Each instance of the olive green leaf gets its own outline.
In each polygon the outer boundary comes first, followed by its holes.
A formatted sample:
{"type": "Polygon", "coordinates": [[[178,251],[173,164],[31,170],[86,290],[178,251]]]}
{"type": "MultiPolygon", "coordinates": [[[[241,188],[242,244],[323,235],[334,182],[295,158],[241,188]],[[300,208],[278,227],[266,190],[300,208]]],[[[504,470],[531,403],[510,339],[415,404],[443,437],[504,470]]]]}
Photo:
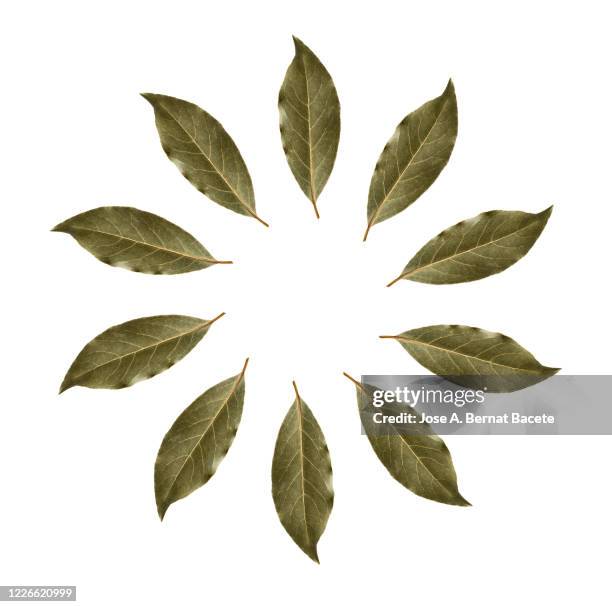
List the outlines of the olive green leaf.
{"type": "Polygon", "coordinates": [[[128,387],[139,381],[153,377],[170,367],[189,353],[205,335],[212,324],[224,314],[220,315],[210,321],[188,316],[166,315],[139,318],[111,327],[96,337],[83,348],[70,367],[60,387],[60,394],[75,385],[93,388],[118,389],[128,387]]]}
{"type": "Polygon", "coordinates": [[[255,211],[255,198],[251,179],[245,163],[235,143],[219,122],[195,104],[169,96],[146,93],[142,95],[154,108],[156,125],[164,152],[194,187],[215,202],[237,213],[253,217],[267,226],[268,224],[258,217],[255,211]]]}
{"type": "Polygon", "coordinates": [[[476,389],[486,389],[492,392],[511,392],[537,383],[557,373],[560,369],[543,366],[526,350],[511,338],[501,334],[473,327],[458,325],[434,325],[407,331],[395,336],[380,336],[397,340],[412,357],[433,373],[443,376],[460,385],[476,389]]]}
{"type": "Polygon", "coordinates": [[[193,236],[176,225],[157,215],[131,207],[115,206],[107,206],[90,210],[77,215],[57,225],[52,231],[67,233],[74,237],[80,245],[104,263],[137,272],[152,274],[179,274],[207,268],[215,264],[227,264],[232,262],[216,260],[193,236]]]}
{"type": "Polygon", "coordinates": [[[330,457],[325,438],[311,410],[301,398],[294,383],[296,397],[280,428],[274,452],[272,468],[272,490],[275,507],[282,525],[298,546],[312,559],[318,563],[317,544],[326,526],[333,504],[332,470],[330,457]]]}
{"type": "Polygon", "coordinates": [[[187,496],[210,480],[233,443],[242,416],[245,388],[244,376],[248,360],[247,359],[241,372],[208,389],[184,410],[175,421],[163,439],[155,462],[154,485],[158,513],[162,521],[167,510],[171,504],[187,496]]]}
{"type": "Polygon", "coordinates": [[[400,275],[386,286],[390,286],[402,279],[434,284],[448,284],[474,281],[503,271],[518,261],[531,249],[543,230],[552,212],[552,206],[537,214],[515,211],[492,210],[461,222],[445,230],[425,244],[406,266],[400,275]]]}
{"type": "Polygon", "coordinates": [[[312,51],[297,38],[293,37],[295,48],[295,57],[289,66],[279,94],[280,129],[284,152],[291,170],[302,191],[311,201],[318,219],[317,199],[324,187],[332,171],[338,147],[340,132],[340,106],[336,90],[330,74],[312,51]]]}
{"type": "MultiPolygon", "coordinates": [[[[393,424],[386,424],[384,432],[375,428],[371,421],[375,411],[393,415],[399,412],[388,403],[380,407],[374,407],[372,398],[375,388],[359,382],[346,373],[343,374],[355,384],[360,418],[374,452],[393,478],[409,490],[422,497],[450,505],[467,506],[472,505],[463,498],[458,489],[456,474],[450,453],[443,440],[433,432],[427,424],[416,422],[409,424],[409,428],[393,424]]],[[[395,404],[404,412],[411,407],[395,404]]]]}
{"type": "Polygon", "coordinates": [[[365,241],[372,226],[397,214],[416,201],[418,197],[430,187],[447,163],[452,152],[457,134],[457,109],[455,93],[451,80],[444,91],[439,97],[427,102],[402,120],[381,153],[375,168],[370,185],[367,214],[369,219],[364,237],[365,241]]]}

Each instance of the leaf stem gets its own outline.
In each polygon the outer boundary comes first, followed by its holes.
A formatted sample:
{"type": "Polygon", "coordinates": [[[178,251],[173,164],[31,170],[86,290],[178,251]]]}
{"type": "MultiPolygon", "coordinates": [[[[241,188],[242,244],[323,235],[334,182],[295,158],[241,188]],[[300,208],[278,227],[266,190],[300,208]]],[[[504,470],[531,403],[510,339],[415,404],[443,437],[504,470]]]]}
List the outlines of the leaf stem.
{"type": "Polygon", "coordinates": [[[292,383],[295,393],[297,399],[300,400],[301,400],[301,398],[298,391],[297,386],[295,381],[292,381],[292,383]]]}
{"type": "Polygon", "coordinates": [[[261,223],[266,227],[270,228],[269,224],[259,217],[256,213],[252,212],[251,214],[253,218],[254,218],[261,223]]]}
{"type": "Polygon", "coordinates": [[[354,383],[357,388],[363,391],[364,391],[364,387],[363,386],[359,381],[355,379],[346,372],[343,372],[343,375],[352,382],[354,383]]]}
{"type": "Polygon", "coordinates": [[[387,284],[386,287],[390,287],[391,286],[403,278],[403,275],[399,275],[399,276],[387,284]]]}
{"type": "Polygon", "coordinates": [[[240,374],[242,377],[245,373],[246,369],[249,362],[249,357],[247,357],[244,363],[242,370],[240,374]]]}
{"type": "Polygon", "coordinates": [[[211,320],[209,321],[209,325],[213,324],[216,321],[225,315],[225,312],[221,313],[217,316],[211,320]]]}
{"type": "Polygon", "coordinates": [[[316,200],[317,199],[312,198],[311,201],[314,208],[315,214],[317,219],[320,219],[320,215],[318,211],[316,200]]]}
{"type": "Polygon", "coordinates": [[[372,225],[371,223],[368,223],[363,239],[363,242],[365,242],[369,233],[370,229],[371,229],[372,225]]]}

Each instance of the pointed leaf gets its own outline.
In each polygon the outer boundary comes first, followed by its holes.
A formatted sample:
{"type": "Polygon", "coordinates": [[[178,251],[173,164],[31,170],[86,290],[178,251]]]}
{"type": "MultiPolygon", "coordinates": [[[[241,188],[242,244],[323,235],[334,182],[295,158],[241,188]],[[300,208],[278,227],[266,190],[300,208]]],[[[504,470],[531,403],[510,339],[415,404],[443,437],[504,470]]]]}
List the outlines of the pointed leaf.
{"type": "Polygon", "coordinates": [[[372,427],[372,416],[376,411],[386,415],[395,415],[413,408],[406,405],[392,405],[386,404],[381,407],[374,407],[372,398],[375,388],[366,384],[362,384],[345,373],[348,378],[356,385],[358,407],[363,426],[374,452],[393,478],[409,490],[422,497],[450,505],[467,506],[471,504],[459,493],[456,474],[450,453],[443,440],[433,432],[427,424],[415,422],[408,428],[386,423],[384,433],[372,427]]]}
{"type": "Polygon", "coordinates": [[[381,153],[373,174],[370,186],[368,201],[368,223],[364,239],[365,240],[372,226],[393,216],[406,208],[431,186],[449,160],[457,134],[457,109],[455,93],[452,81],[450,81],[442,95],[426,103],[403,119],[381,153]]]}
{"type": "Polygon", "coordinates": [[[399,335],[382,337],[397,340],[412,357],[433,373],[443,376],[460,385],[476,389],[487,389],[492,392],[511,392],[537,383],[557,373],[560,369],[543,366],[526,350],[515,341],[507,336],[473,327],[458,325],[434,325],[407,331],[399,335]]]}
{"type": "Polygon", "coordinates": [[[318,563],[317,544],[326,526],[333,504],[332,472],[330,456],[323,433],[310,409],[301,398],[294,383],[296,397],[280,428],[274,452],[272,468],[272,489],[275,506],[282,525],[295,542],[311,559],[318,563]]]}
{"type": "Polygon", "coordinates": [[[128,387],[139,381],[153,377],[170,367],[189,353],[205,335],[212,323],[224,315],[222,314],[211,320],[206,320],[188,316],[168,315],[139,318],[111,327],[89,342],[78,355],[67,372],[60,388],[60,393],[76,385],[92,388],[118,389],[128,387]]]}
{"type": "Polygon", "coordinates": [[[210,480],[233,443],[242,414],[245,389],[244,376],[248,358],[241,372],[208,389],[183,411],[173,424],[162,441],[155,464],[154,483],[158,513],[162,521],[169,505],[187,496],[210,480]]]}
{"type": "Polygon", "coordinates": [[[251,179],[245,163],[233,140],[218,121],[198,106],[189,102],[169,96],[147,93],[142,95],[154,108],[156,125],[164,152],[191,184],[213,201],[239,214],[251,216],[267,226],[256,214],[254,193],[251,179]]]}
{"type": "Polygon", "coordinates": [[[178,274],[204,269],[212,265],[231,263],[227,261],[218,261],[190,234],[174,224],[154,214],[131,207],[115,206],[107,206],[90,210],[77,215],[57,225],[52,231],[67,233],[74,237],[80,245],[104,263],[137,272],[152,274],[178,274]]]}
{"type": "Polygon", "coordinates": [[[280,129],[283,147],[290,168],[301,189],[313,204],[315,212],[318,218],[317,200],[332,171],[338,147],[340,132],[340,106],[336,90],[330,74],[312,51],[302,42],[294,36],[295,56],[288,69],[279,94],[280,129]]]}
{"type": "Polygon", "coordinates": [[[401,274],[387,286],[390,286],[401,279],[434,284],[448,284],[474,281],[503,271],[521,259],[531,248],[542,232],[552,211],[552,206],[540,213],[534,214],[517,211],[489,211],[459,223],[442,232],[428,242],[408,263],[401,274]]]}

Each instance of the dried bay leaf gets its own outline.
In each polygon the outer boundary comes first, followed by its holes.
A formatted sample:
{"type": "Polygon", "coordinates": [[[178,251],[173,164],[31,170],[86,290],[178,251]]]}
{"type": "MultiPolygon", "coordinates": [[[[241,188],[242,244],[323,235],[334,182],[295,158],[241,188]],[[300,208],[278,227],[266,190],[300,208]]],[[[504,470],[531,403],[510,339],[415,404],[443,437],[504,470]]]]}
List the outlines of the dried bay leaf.
{"type": "Polygon", "coordinates": [[[67,233],[74,237],[80,245],[104,263],[133,271],[154,274],[179,274],[207,268],[215,264],[226,264],[232,262],[216,260],[199,241],[181,228],[157,215],[131,207],[117,206],[107,206],[90,210],[77,215],[57,225],[52,231],[67,233]]]}
{"type": "Polygon", "coordinates": [[[248,362],[247,358],[241,372],[237,375],[229,378],[210,388],[201,395],[181,413],[163,439],[155,462],[154,485],[158,513],[162,521],[169,505],[187,496],[210,480],[233,443],[242,414],[245,390],[244,376],[248,362]]]}
{"type": "Polygon", "coordinates": [[[296,397],[281,426],[275,446],[272,468],[272,490],[275,507],[282,525],[298,546],[312,559],[318,563],[317,544],[326,526],[333,504],[332,470],[330,456],[323,433],[310,409],[301,398],[294,383],[296,397]]]}
{"type": "Polygon", "coordinates": [[[459,223],[445,230],[425,244],[406,266],[400,275],[387,286],[403,279],[432,284],[449,284],[473,281],[501,272],[517,262],[531,249],[546,225],[552,211],[552,206],[540,213],[534,214],[517,211],[489,211],[459,223]]]}
{"type": "Polygon", "coordinates": [[[317,199],[326,184],[334,166],[340,135],[340,106],[338,96],[331,76],[315,54],[302,42],[294,36],[295,56],[288,69],[280,90],[278,102],[280,117],[280,129],[284,152],[291,170],[301,189],[312,203],[318,219],[317,199]]]}
{"type": "Polygon", "coordinates": [[[251,179],[245,163],[235,143],[219,122],[204,110],[192,103],[169,96],[146,93],[142,95],[154,108],[155,120],[163,150],[170,159],[193,186],[213,201],[239,214],[250,216],[267,225],[256,213],[254,192],[251,179]]]}
{"type": "Polygon", "coordinates": [[[205,320],[189,316],[167,315],[139,318],[111,327],[96,337],[83,348],[70,367],[60,387],[60,393],[76,385],[93,388],[118,389],[128,387],[139,381],[150,378],[167,369],[187,355],[205,335],[212,324],[224,314],[222,314],[211,320],[205,320]]]}
{"type": "Polygon", "coordinates": [[[385,414],[394,415],[412,408],[403,404],[394,406],[387,403],[380,407],[374,407],[372,398],[375,388],[359,382],[346,373],[344,375],[355,384],[360,418],[369,441],[376,455],[395,480],[414,493],[422,497],[450,505],[465,506],[471,505],[458,491],[457,478],[450,453],[443,440],[433,432],[427,424],[415,422],[407,429],[395,424],[386,424],[384,432],[374,428],[371,421],[373,413],[379,411],[385,414]]]}
{"type": "Polygon", "coordinates": [[[434,325],[407,331],[398,335],[380,337],[397,340],[412,357],[430,371],[462,386],[475,389],[486,389],[492,392],[512,392],[537,383],[557,373],[560,369],[547,367],[540,364],[533,355],[512,339],[502,334],[462,325],[434,325]]]}
{"type": "Polygon", "coordinates": [[[452,152],[457,134],[457,107],[455,93],[451,80],[441,96],[427,102],[402,120],[385,146],[378,160],[371,180],[368,199],[368,224],[364,237],[365,241],[372,226],[393,216],[405,209],[430,187],[447,163],[452,152]]]}

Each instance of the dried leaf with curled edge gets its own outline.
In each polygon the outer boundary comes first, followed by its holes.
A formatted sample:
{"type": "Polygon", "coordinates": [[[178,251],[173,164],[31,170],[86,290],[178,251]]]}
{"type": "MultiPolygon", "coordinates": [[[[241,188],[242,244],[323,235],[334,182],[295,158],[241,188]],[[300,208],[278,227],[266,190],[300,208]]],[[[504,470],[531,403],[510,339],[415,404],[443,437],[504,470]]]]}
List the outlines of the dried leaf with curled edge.
{"type": "Polygon", "coordinates": [[[272,468],[272,490],[275,507],[282,525],[298,546],[312,559],[318,563],[317,544],[326,526],[333,504],[332,470],[330,456],[323,433],[310,409],[301,398],[294,383],[296,397],[280,428],[274,452],[272,468]]]}
{"type": "Polygon", "coordinates": [[[334,166],[340,135],[340,104],[332,78],[315,54],[302,42],[294,36],[295,56],[288,69],[279,94],[280,129],[284,152],[291,170],[301,189],[312,203],[318,219],[317,199],[326,184],[334,166]]]}
{"type": "Polygon", "coordinates": [[[244,376],[248,360],[238,375],[229,378],[210,388],[201,395],[181,413],[163,439],[155,462],[154,485],[158,513],[162,521],[169,505],[187,496],[210,480],[233,443],[242,416],[245,388],[244,376]]]}
{"type": "Polygon", "coordinates": [[[534,214],[517,211],[489,211],[459,223],[442,232],[428,242],[410,261],[399,276],[386,286],[390,286],[401,279],[434,284],[448,284],[475,281],[503,271],[518,261],[531,249],[546,225],[552,211],[552,206],[538,214],[534,214]]]}
{"type": "Polygon", "coordinates": [[[398,335],[380,337],[397,340],[411,356],[430,371],[462,386],[477,389],[486,389],[492,392],[510,392],[521,389],[537,383],[557,373],[560,369],[543,366],[526,350],[512,339],[502,334],[462,325],[434,325],[407,331],[398,335]]]}
{"type": "Polygon", "coordinates": [[[344,375],[355,384],[359,411],[362,424],[370,443],[376,455],[395,480],[414,493],[422,497],[450,505],[465,506],[472,505],[459,493],[456,474],[450,453],[443,440],[431,430],[427,424],[416,422],[409,424],[409,428],[387,423],[383,432],[373,426],[372,416],[376,411],[394,416],[411,408],[403,404],[386,404],[381,407],[374,407],[372,398],[375,388],[359,382],[346,373],[344,375]]]}
{"type": "Polygon", "coordinates": [[[402,120],[380,155],[371,180],[368,201],[368,224],[364,237],[365,241],[372,226],[393,216],[405,209],[430,187],[447,163],[452,152],[457,134],[457,107],[455,93],[451,80],[441,96],[427,102],[402,120]]]}
{"type": "Polygon", "coordinates": [[[121,389],[130,386],[139,381],[153,377],[170,367],[189,353],[205,335],[212,324],[224,314],[220,315],[211,320],[205,320],[189,316],[167,315],[139,318],[111,327],[96,337],[83,348],[70,367],[60,387],[60,393],[74,386],[82,386],[90,388],[121,389]]]}
{"type": "Polygon", "coordinates": [[[254,192],[251,179],[245,163],[235,143],[219,122],[204,110],[192,103],[169,96],[147,93],[141,94],[154,108],[156,125],[164,152],[193,186],[213,201],[239,214],[250,216],[267,226],[269,225],[256,215],[254,192]]]}
{"type": "Polygon", "coordinates": [[[179,274],[204,269],[215,264],[227,264],[232,262],[215,260],[203,245],[190,234],[174,224],[157,215],[131,207],[115,206],[107,206],[90,210],[77,215],[57,225],[52,231],[67,233],[74,237],[80,245],[104,263],[137,272],[152,274],[179,274]]]}

